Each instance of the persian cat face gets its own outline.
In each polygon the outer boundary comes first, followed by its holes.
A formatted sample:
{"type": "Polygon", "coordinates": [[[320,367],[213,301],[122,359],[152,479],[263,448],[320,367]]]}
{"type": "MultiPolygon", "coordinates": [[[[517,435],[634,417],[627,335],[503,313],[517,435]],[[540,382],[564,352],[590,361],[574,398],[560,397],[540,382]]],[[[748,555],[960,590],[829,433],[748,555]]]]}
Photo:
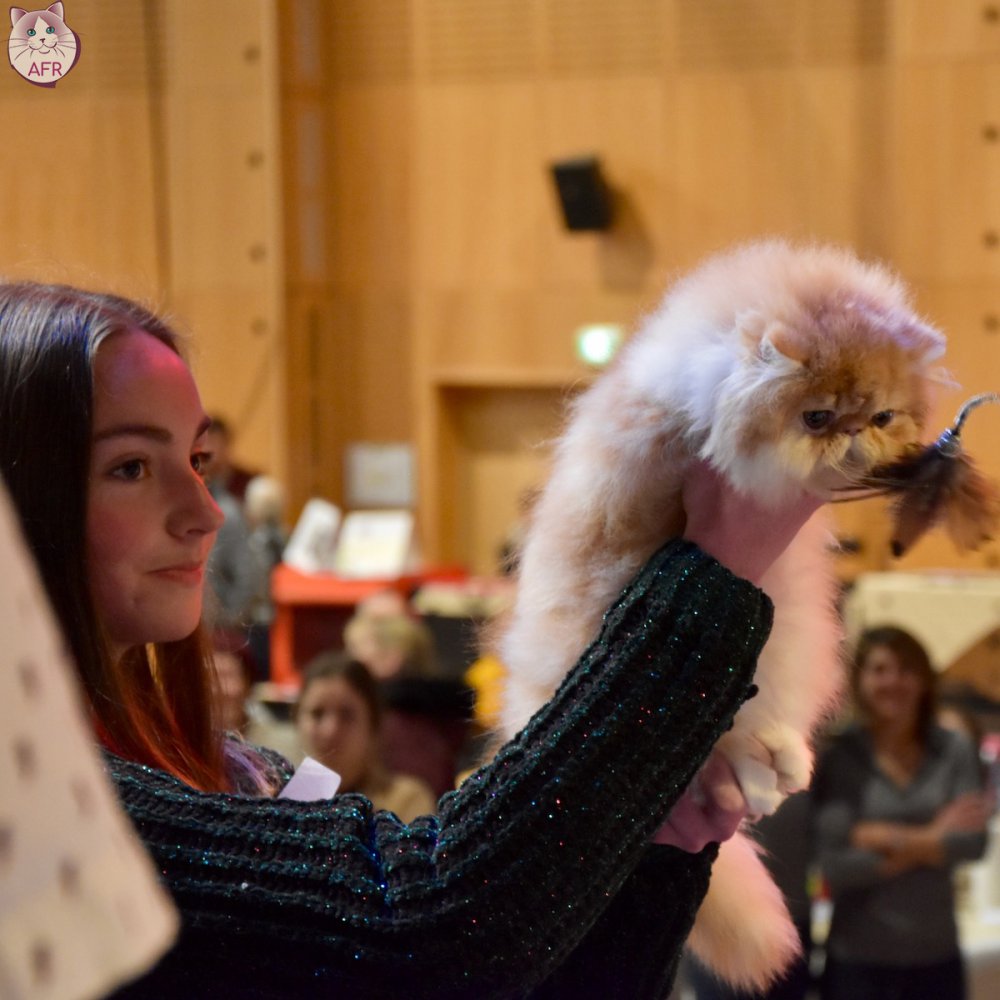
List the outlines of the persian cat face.
{"type": "Polygon", "coordinates": [[[748,323],[741,329],[751,348],[750,366],[763,370],[755,395],[732,400],[725,418],[739,440],[739,453],[756,457],[759,468],[750,477],[781,474],[821,495],[856,481],[874,467],[894,459],[919,440],[929,411],[931,387],[937,376],[927,363],[941,351],[941,338],[933,330],[855,302],[836,307],[825,302],[814,310],[801,312],[792,322],[748,323]]]}
{"type": "Polygon", "coordinates": [[[932,364],[944,351],[944,336],[921,321],[909,307],[903,287],[884,270],[862,263],[840,251],[794,251],[782,245],[761,250],[764,260],[756,288],[775,288],[774,294],[759,294],[735,314],[734,324],[742,350],[742,358],[720,388],[713,414],[711,433],[702,454],[711,454],[719,467],[728,470],[735,483],[763,497],[775,497],[794,484],[826,497],[832,489],[849,485],[876,466],[894,460],[910,446],[919,443],[931,403],[931,389],[943,376],[932,364]]]}

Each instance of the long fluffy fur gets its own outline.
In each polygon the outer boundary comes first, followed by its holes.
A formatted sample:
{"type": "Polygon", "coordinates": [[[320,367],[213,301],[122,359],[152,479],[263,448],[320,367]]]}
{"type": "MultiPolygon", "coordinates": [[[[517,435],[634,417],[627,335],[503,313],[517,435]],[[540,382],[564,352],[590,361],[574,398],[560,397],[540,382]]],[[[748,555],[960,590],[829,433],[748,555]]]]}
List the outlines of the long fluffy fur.
{"type": "MultiPolygon", "coordinates": [[[[847,251],[770,241],[746,246],[710,260],[671,289],[660,309],[647,319],[615,364],[574,403],[565,431],[555,446],[553,471],[534,508],[521,555],[517,599],[499,647],[509,674],[501,725],[502,735],[511,737],[551,694],[598,628],[604,610],[657,546],[683,532],[685,518],[680,497],[685,465],[694,455],[708,460],[739,489],[768,503],[803,485],[819,493],[894,456],[915,441],[926,417],[933,362],[943,350],[943,338],[913,315],[903,286],[883,268],[861,263],[847,251]],[[821,406],[828,395],[841,433],[807,434],[802,430],[802,409],[821,406]],[[874,413],[892,410],[894,426],[874,428],[874,413]]],[[[753,811],[769,814],[790,791],[806,786],[812,767],[811,732],[837,702],[840,686],[839,627],[834,608],[835,587],[822,512],[808,523],[762,583],[776,605],[775,625],[756,672],[759,694],[744,706],[719,746],[733,763],[753,811]],[[760,763],[762,745],[771,760],[760,763]]],[[[740,834],[724,845],[690,943],[701,960],[736,986],[762,987],[779,974],[797,950],[797,936],[779,893],[748,838],[740,834]]]]}

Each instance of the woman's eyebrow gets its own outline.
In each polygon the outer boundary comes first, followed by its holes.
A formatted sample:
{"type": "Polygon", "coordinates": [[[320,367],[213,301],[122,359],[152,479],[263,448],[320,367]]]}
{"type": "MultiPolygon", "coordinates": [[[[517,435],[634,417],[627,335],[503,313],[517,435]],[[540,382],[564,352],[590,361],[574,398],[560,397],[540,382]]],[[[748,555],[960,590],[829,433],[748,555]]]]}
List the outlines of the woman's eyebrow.
{"type": "MultiPolygon", "coordinates": [[[[97,442],[120,437],[143,437],[161,443],[170,444],[174,439],[172,433],[165,428],[156,425],[127,423],[115,425],[95,433],[92,441],[97,442]]],[[[197,427],[194,437],[195,441],[203,436],[211,426],[211,418],[206,416],[197,427]]]]}
{"type": "Polygon", "coordinates": [[[120,437],[143,437],[162,443],[169,443],[173,440],[173,436],[167,429],[153,425],[141,424],[120,424],[105,429],[96,433],[93,438],[94,442],[120,437]]]}

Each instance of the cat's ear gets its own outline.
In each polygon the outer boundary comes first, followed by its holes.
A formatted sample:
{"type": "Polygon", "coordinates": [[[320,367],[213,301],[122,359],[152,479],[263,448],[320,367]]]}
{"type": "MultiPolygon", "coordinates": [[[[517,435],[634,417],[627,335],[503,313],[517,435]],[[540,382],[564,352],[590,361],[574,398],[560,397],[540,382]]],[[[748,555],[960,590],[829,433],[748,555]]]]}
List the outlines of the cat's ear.
{"type": "Polygon", "coordinates": [[[756,311],[748,311],[737,317],[737,327],[744,344],[750,352],[768,363],[791,363],[799,366],[807,360],[808,354],[805,344],[793,329],[756,311]]]}
{"type": "Polygon", "coordinates": [[[906,348],[918,357],[922,363],[928,364],[938,359],[944,354],[946,347],[945,337],[933,327],[917,320],[906,323],[902,330],[902,335],[906,348]]]}
{"type": "Polygon", "coordinates": [[[64,10],[62,2],[54,2],[47,9],[48,12],[53,14],[62,20],[64,20],[64,10]]]}
{"type": "Polygon", "coordinates": [[[12,27],[16,25],[21,18],[27,14],[27,10],[16,7],[10,7],[10,14],[12,27]]]}
{"type": "Polygon", "coordinates": [[[781,360],[801,365],[808,359],[808,350],[802,338],[792,329],[779,322],[773,322],[768,326],[761,343],[761,354],[768,360],[781,360]]]}

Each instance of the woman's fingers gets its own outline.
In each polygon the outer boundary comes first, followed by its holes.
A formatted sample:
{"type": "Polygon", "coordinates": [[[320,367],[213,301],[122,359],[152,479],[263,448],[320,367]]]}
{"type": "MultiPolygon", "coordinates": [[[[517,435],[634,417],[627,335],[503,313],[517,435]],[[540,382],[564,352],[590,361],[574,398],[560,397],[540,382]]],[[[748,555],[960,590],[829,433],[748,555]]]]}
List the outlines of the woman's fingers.
{"type": "Polygon", "coordinates": [[[718,752],[712,755],[672,809],[664,824],[653,838],[653,843],[668,844],[690,852],[699,852],[709,843],[725,841],[733,835],[747,814],[747,805],[729,762],[718,752]]]}

